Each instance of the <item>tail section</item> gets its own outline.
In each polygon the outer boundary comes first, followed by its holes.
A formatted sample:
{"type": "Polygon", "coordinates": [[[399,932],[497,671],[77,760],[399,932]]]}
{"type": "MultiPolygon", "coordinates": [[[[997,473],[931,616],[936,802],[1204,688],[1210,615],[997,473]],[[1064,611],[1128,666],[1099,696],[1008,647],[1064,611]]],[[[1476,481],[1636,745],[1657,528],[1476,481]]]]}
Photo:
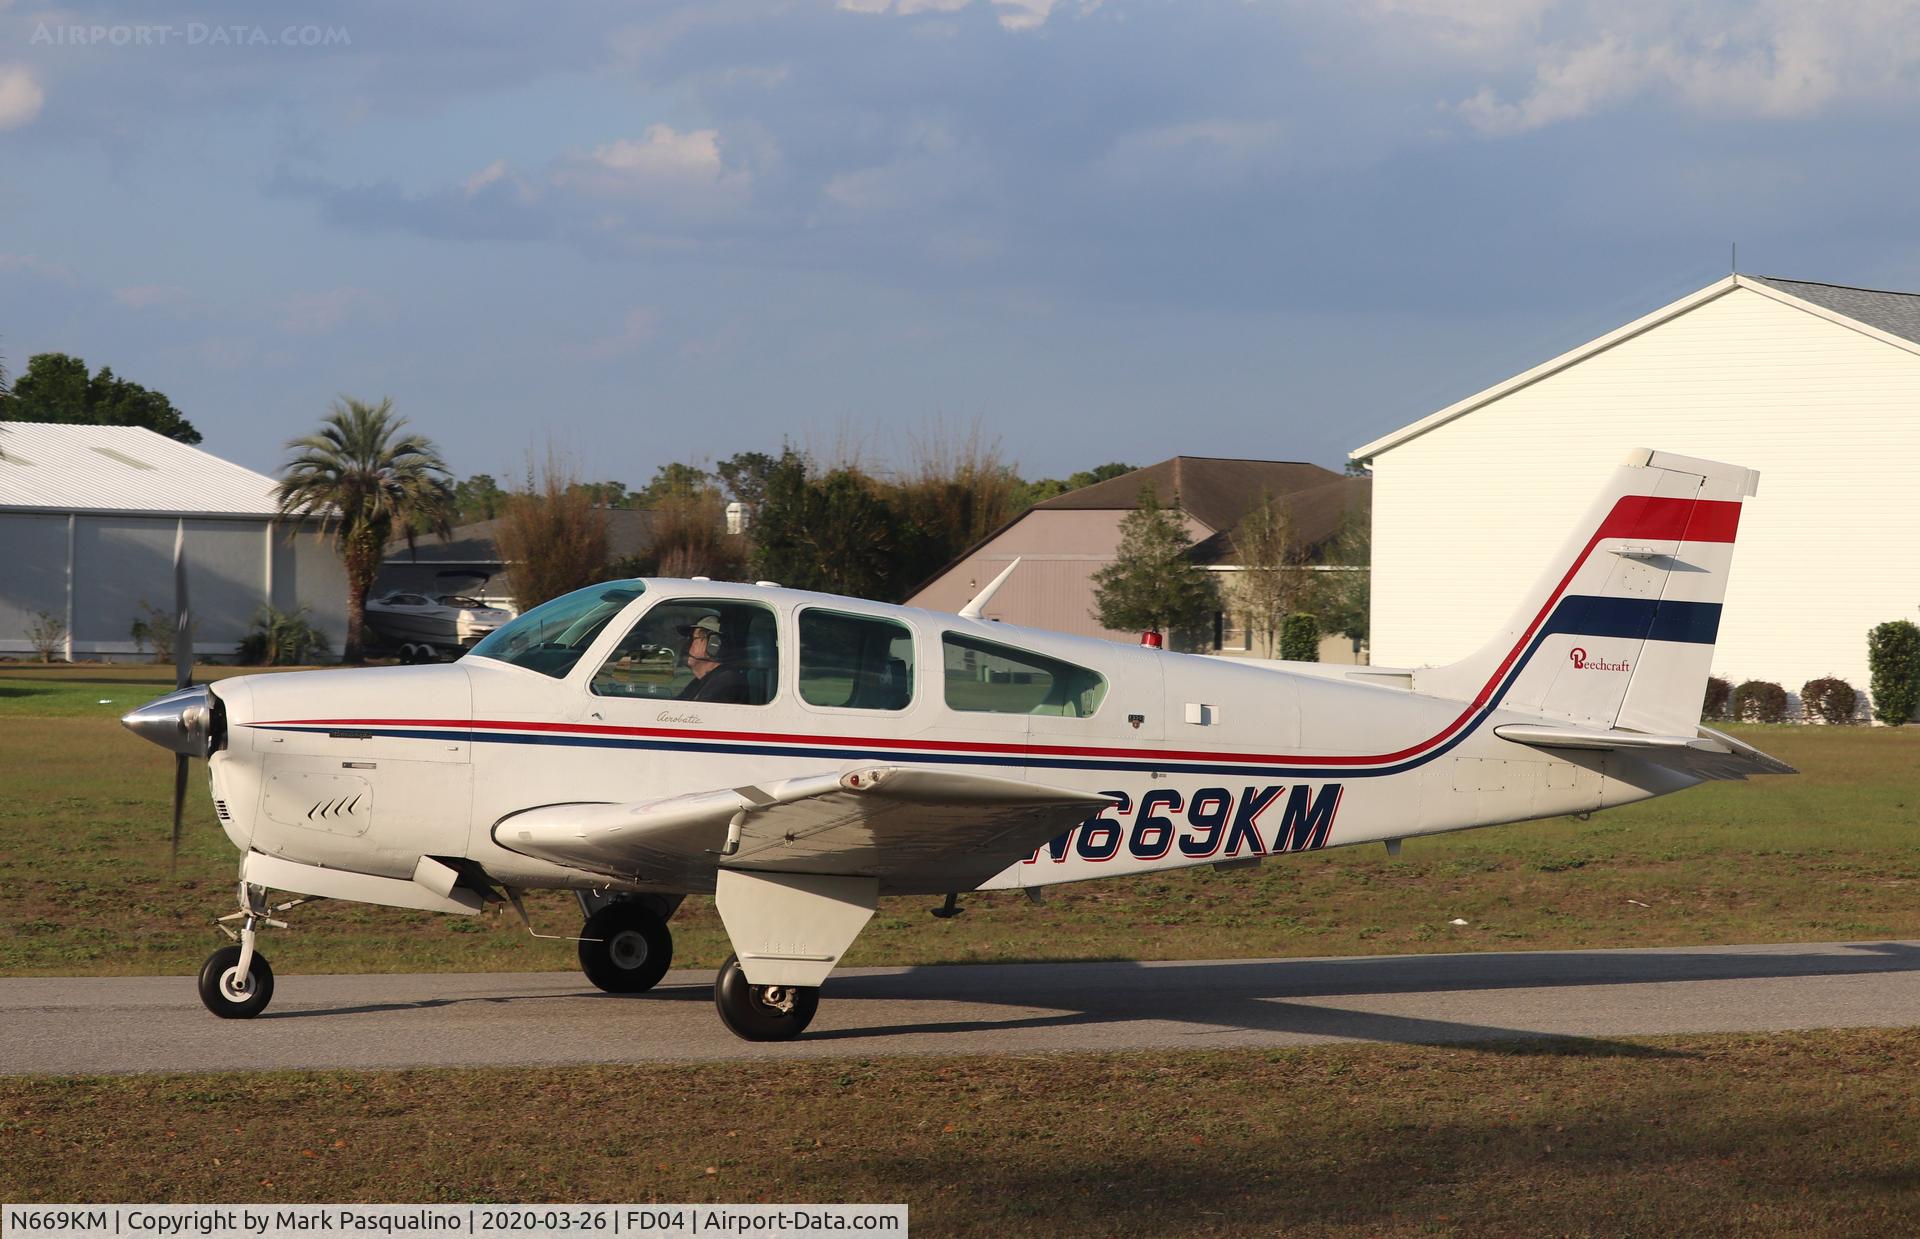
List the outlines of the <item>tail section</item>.
{"type": "Polygon", "coordinates": [[[1622,465],[1501,633],[1473,656],[1449,666],[1415,671],[1414,691],[1509,706],[1592,725],[1668,735],[1691,734],[1698,724],[1743,500],[1755,493],[1758,473],[1741,467],[1639,449],[1622,465]]]}

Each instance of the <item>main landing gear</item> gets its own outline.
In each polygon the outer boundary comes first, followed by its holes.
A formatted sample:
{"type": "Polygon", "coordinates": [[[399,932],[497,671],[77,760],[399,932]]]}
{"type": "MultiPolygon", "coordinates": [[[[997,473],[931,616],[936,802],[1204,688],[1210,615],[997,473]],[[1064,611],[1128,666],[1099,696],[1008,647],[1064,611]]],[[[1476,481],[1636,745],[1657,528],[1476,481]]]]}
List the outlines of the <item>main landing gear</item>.
{"type": "Polygon", "coordinates": [[[715,1003],[723,1022],[739,1037],[752,1041],[781,1041],[796,1038],[807,1028],[818,1009],[819,987],[788,985],[754,985],[749,983],[735,956],[730,954],[717,975],[715,985],[715,1003]]]}
{"type": "Polygon", "coordinates": [[[257,930],[264,925],[287,929],[287,923],[273,915],[314,900],[303,896],[269,908],[266,888],[242,882],[239,887],[240,911],[221,918],[219,927],[238,943],[218,949],[207,958],[199,974],[198,989],[201,1000],[210,1012],[223,1019],[247,1019],[255,1017],[268,1006],[274,991],[274,975],[266,957],[256,950],[257,930]],[[236,919],[242,923],[237,933],[225,924],[236,919]]]}
{"type": "Polygon", "coordinates": [[[587,892],[580,895],[586,918],[578,945],[579,962],[588,981],[607,993],[626,994],[645,992],[656,986],[671,966],[673,949],[672,938],[664,917],[651,901],[642,899],[618,899],[592,907],[587,892]]]}

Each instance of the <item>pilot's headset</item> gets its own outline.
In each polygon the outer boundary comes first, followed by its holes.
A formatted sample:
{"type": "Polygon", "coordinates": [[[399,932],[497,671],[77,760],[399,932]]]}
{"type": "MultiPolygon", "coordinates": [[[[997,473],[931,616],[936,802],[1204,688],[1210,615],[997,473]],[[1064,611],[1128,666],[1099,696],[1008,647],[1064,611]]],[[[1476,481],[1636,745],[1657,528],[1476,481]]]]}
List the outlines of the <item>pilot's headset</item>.
{"type": "Polygon", "coordinates": [[[706,655],[710,660],[721,661],[724,649],[724,640],[721,632],[719,615],[710,612],[680,630],[690,643],[696,630],[704,633],[706,642],[706,655]]]}

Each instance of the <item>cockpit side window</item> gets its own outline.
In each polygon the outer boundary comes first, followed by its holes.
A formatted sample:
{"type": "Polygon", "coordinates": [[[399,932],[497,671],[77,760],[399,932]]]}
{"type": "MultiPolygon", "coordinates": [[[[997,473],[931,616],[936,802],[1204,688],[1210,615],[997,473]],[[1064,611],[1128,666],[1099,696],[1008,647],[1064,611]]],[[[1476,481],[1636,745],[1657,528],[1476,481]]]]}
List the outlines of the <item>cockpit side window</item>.
{"type": "Polygon", "coordinates": [[[724,704],[766,705],[774,699],[778,683],[778,643],[776,614],[763,604],[728,600],[676,599],[662,602],[643,614],[592,677],[591,692],[603,697],[633,697],[724,704]]]}
{"type": "Polygon", "coordinates": [[[886,619],[808,607],[799,616],[799,690],[803,701],[816,706],[894,711],[907,708],[913,691],[913,632],[904,624],[886,619]]]}
{"type": "Polygon", "coordinates": [[[562,596],[534,608],[491,633],[470,651],[469,656],[498,660],[556,678],[565,678],[611,619],[642,593],[645,584],[638,580],[623,580],[592,586],[562,596]]]}
{"type": "Polygon", "coordinates": [[[960,711],[1087,717],[1095,713],[1106,692],[1106,680],[1098,673],[1061,660],[948,631],[942,639],[946,704],[960,711]]]}

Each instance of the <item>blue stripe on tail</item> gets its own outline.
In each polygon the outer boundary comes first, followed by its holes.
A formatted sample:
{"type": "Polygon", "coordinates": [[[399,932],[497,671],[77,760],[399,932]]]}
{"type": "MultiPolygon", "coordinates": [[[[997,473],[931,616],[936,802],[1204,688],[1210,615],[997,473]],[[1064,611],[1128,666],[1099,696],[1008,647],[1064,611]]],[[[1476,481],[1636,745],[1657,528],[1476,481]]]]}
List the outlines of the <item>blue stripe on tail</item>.
{"type": "Polygon", "coordinates": [[[1558,634],[1712,645],[1716,639],[1722,604],[1635,598],[1571,595],[1561,600],[1539,635],[1558,634]]]}

